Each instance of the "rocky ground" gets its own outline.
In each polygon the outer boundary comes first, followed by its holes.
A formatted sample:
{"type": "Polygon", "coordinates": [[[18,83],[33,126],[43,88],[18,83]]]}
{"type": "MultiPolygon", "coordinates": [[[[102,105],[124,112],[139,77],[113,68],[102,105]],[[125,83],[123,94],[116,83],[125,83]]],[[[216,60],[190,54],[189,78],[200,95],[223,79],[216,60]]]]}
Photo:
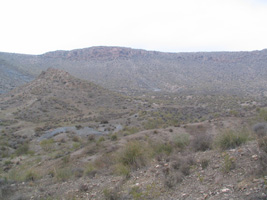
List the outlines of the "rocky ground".
{"type": "Polygon", "coordinates": [[[209,151],[196,153],[194,156],[196,162],[190,170],[190,174],[182,178],[181,183],[176,183],[172,185],[166,186],[166,170],[172,167],[172,162],[163,161],[161,162],[153,161],[151,165],[136,171],[127,179],[120,176],[112,176],[108,174],[98,174],[94,177],[84,177],[63,182],[55,182],[51,176],[47,176],[41,180],[25,182],[5,184],[2,188],[2,194],[5,199],[99,199],[191,199],[253,199],[267,199],[267,176],[263,177],[256,177],[254,172],[258,168],[259,162],[259,154],[255,141],[235,149],[229,150],[222,153],[213,150],[209,151]],[[224,157],[228,155],[235,160],[235,167],[228,172],[224,172],[224,157]],[[205,167],[201,166],[201,161],[205,158],[208,162],[208,166],[205,167]]]}
{"type": "MultiPolygon", "coordinates": [[[[110,162],[107,156],[102,159],[98,152],[92,156],[84,153],[87,147],[81,148],[70,154],[70,160],[62,162],[63,158],[52,158],[48,156],[42,155],[42,159],[32,163],[31,169],[43,171],[47,168],[53,169],[42,175],[42,178],[37,178],[33,175],[26,179],[19,181],[5,180],[1,178],[1,191],[2,199],[10,200],[25,199],[94,199],[187,199],[235,199],[262,200],[267,198],[267,188],[266,163],[266,159],[259,148],[257,140],[253,139],[244,144],[232,149],[222,150],[215,148],[208,149],[204,151],[194,151],[190,145],[185,150],[175,149],[169,154],[158,154],[145,164],[131,170],[130,175],[115,175],[112,167],[108,166],[110,162]],[[57,171],[67,166],[71,166],[71,177],[63,174],[61,178],[57,177],[57,171]],[[90,164],[92,160],[99,163],[87,172],[84,163],[90,164]]],[[[190,137],[194,136],[193,128],[197,127],[202,130],[198,133],[208,132],[212,135],[218,134],[218,129],[216,129],[216,121],[209,123],[201,123],[189,125],[183,127],[144,131],[139,133],[122,137],[115,141],[104,141],[99,151],[105,155],[107,152],[107,147],[113,146],[114,153],[130,141],[145,141],[147,137],[152,141],[161,141],[170,142],[175,134],[179,134],[190,133],[190,137]]],[[[12,162],[18,161],[14,168],[15,168],[30,160],[30,156],[23,155],[12,160],[12,162]]],[[[240,124],[240,120],[235,121],[231,118],[222,122],[223,126],[228,127],[233,127],[240,124]]],[[[111,156],[114,154],[106,154],[111,156]]]]}

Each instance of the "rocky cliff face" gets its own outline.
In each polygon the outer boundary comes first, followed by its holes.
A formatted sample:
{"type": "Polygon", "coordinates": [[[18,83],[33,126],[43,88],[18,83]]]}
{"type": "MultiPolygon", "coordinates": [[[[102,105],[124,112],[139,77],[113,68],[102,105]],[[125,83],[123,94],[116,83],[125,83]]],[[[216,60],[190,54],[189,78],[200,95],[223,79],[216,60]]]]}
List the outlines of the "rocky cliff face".
{"type": "Polygon", "coordinates": [[[128,59],[139,56],[144,57],[150,55],[156,55],[160,53],[158,52],[148,51],[142,50],[138,50],[129,48],[119,47],[91,47],[93,48],[88,48],[69,51],[61,51],[49,52],[42,55],[43,57],[48,58],[61,58],[73,60],[81,60],[88,61],[94,59],[99,60],[97,59],[104,60],[111,60],[119,58],[123,58],[128,59]]]}

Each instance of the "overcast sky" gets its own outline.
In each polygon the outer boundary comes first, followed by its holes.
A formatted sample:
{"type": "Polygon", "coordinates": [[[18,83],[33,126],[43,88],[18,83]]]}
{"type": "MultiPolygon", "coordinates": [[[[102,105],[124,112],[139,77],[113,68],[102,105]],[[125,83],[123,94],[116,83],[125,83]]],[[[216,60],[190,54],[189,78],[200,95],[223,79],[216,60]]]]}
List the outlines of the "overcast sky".
{"type": "Polygon", "coordinates": [[[39,54],[56,50],[68,50],[96,46],[121,46],[151,50],[170,52],[215,51],[242,51],[259,50],[267,48],[267,0],[0,0],[0,51],[31,54],[39,54]]]}

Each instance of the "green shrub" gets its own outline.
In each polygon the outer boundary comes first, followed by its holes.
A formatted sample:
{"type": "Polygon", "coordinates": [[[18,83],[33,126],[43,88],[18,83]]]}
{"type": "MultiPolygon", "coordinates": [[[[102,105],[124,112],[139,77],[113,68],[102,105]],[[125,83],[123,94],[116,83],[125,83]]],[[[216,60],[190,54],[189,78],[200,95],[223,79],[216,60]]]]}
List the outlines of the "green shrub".
{"type": "Polygon", "coordinates": [[[102,135],[97,141],[98,146],[101,142],[105,141],[105,139],[102,135]]]}
{"type": "Polygon", "coordinates": [[[55,176],[58,181],[62,181],[62,182],[66,181],[72,177],[72,173],[70,169],[68,168],[61,168],[63,169],[59,169],[55,170],[55,176]]]}
{"type": "Polygon", "coordinates": [[[23,181],[24,177],[23,179],[23,175],[21,171],[17,169],[11,169],[8,173],[8,177],[7,175],[8,180],[17,181],[23,181]]]}
{"type": "Polygon", "coordinates": [[[267,136],[264,137],[260,139],[258,139],[258,144],[260,149],[266,153],[267,153],[267,136]]]}
{"type": "Polygon", "coordinates": [[[259,114],[260,119],[262,120],[267,121],[267,109],[260,109],[259,114]]]}
{"type": "Polygon", "coordinates": [[[112,134],[114,135],[111,135],[110,139],[112,140],[110,141],[116,141],[118,138],[116,134],[112,134]]]}
{"type": "Polygon", "coordinates": [[[206,169],[207,168],[209,164],[209,160],[205,159],[202,159],[201,161],[201,165],[202,169],[206,169]]]}
{"type": "Polygon", "coordinates": [[[69,163],[70,159],[70,155],[67,155],[63,157],[62,160],[64,164],[65,164],[69,163]]]}
{"type": "Polygon", "coordinates": [[[7,160],[4,162],[4,166],[7,166],[13,164],[13,162],[9,160],[7,160]]]}
{"type": "Polygon", "coordinates": [[[93,164],[91,163],[89,163],[86,168],[85,167],[84,174],[85,176],[94,177],[97,172],[97,171],[93,164]]]}
{"type": "Polygon", "coordinates": [[[52,139],[45,139],[41,141],[40,144],[40,145],[44,151],[51,151],[54,144],[54,140],[52,139]]]}
{"type": "Polygon", "coordinates": [[[20,169],[11,169],[8,173],[8,174],[7,178],[10,180],[15,181],[33,181],[37,180],[39,176],[38,175],[37,173],[30,169],[31,170],[24,171],[20,169]]]}
{"type": "Polygon", "coordinates": [[[80,148],[81,148],[81,143],[77,142],[73,142],[72,146],[72,150],[76,150],[80,148]]]}
{"type": "Polygon", "coordinates": [[[131,194],[133,199],[136,200],[140,200],[144,199],[144,195],[143,192],[142,192],[140,187],[139,186],[135,186],[131,188],[130,194],[131,194]]]}
{"type": "Polygon", "coordinates": [[[167,143],[154,143],[156,144],[152,144],[153,150],[154,150],[154,154],[155,156],[163,153],[167,155],[170,155],[173,150],[173,146],[171,144],[167,143]]]}
{"type": "Polygon", "coordinates": [[[147,145],[139,141],[129,141],[125,146],[118,154],[117,157],[119,163],[123,164],[123,165],[133,169],[136,169],[140,167],[145,166],[149,158],[149,154],[151,151],[147,145]]]}
{"type": "Polygon", "coordinates": [[[113,170],[114,174],[121,175],[125,177],[129,177],[130,175],[130,170],[129,166],[125,165],[121,163],[118,163],[113,166],[113,170]]]}
{"type": "Polygon", "coordinates": [[[190,142],[190,138],[189,134],[184,133],[182,134],[176,135],[173,139],[174,145],[179,148],[182,149],[183,149],[187,146],[188,146],[190,142]]]}
{"type": "Polygon", "coordinates": [[[25,177],[25,179],[24,177],[25,181],[35,181],[38,177],[37,173],[33,172],[35,171],[30,170],[26,172],[25,177]]]}
{"type": "Polygon", "coordinates": [[[130,135],[138,132],[140,130],[136,127],[131,127],[127,126],[122,130],[124,131],[124,135],[130,135]]]}
{"type": "Polygon", "coordinates": [[[157,119],[151,118],[147,120],[144,124],[145,125],[143,125],[146,130],[153,129],[157,129],[162,127],[164,123],[164,121],[160,118],[155,118],[157,119]]]}
{"type": "Polygon", "coordinates": [[[115,189],[109,189],[105,188],[103,191],[104,197],[105,200],[119,200],[121,199],[120,192],[119,194],[120,188],[118,187],[113,188],[115,189]]]}
{"type": "Polygon", "coordinates": [[[230,156],[228,156],[230,155],[226,153],[224,156],[224,160],[222,170],[224,173],[227,173],[234,169],[236,165],[235,164],[235,158],[230,156]]]}
{"type": "Polygon", "coordinates": [[[28,154],[30,152],[29,149],[29,144],[27,143],[20,145],[16,150],[15,154],[18,156],[28,154]]]}
{"type": "Polygon", "coordinates": [[[220,133],[215,139],[215,146],[216,146],[223,150],[228,149],[235,148],[247,142],[250,138],[250,134],[248,130],[244,129],[240,130],[226,130],[220,133]]]}

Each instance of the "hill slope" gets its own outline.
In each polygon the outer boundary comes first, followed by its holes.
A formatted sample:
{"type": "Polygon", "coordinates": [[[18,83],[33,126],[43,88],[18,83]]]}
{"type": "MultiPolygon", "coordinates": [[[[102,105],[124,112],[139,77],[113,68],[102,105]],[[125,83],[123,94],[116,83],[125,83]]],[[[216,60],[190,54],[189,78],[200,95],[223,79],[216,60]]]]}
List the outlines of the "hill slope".
{"type": "Polygon", "coordinates": [[[28,74],[35,76],[44,70],[52,66],[55,68],[62,69],[82,79],[86,79],[105,87],[116,91],[130,93],[128,92],[155,91],[197,93],[226,93],[261,94],[266,95],[267,75],[267,50],[248,52],[183,53],[166,53],[118,47],[91,47],[93,48],[80,49],[69,51],[57,51],[35,56],[15,54],[0,53],[0,59],[4,61],[7,68],[10,65],[14,66],[28,74]]]}
{"type": "Polygon", "coordinates": [[[53,121],[57,120],[66,121],[72,121],[73,118],[77,121],[85,120],[89,120],[93,118],[97,118],[100,112],[102,111],[102,116],[115,118],[125,112],[125,107],[128,106],[129,102],[126,98],[105,89],[92,83],[75,78],[68,73],[64,71],[50,68],[46,71],[41,73],[35,80],[25,85],[15,89],[1,98],[0,101],[0,105],[1,109],[14,109],[14,113],[16,117],[23,120],[36,122],[41,121],[53,121]]]}

